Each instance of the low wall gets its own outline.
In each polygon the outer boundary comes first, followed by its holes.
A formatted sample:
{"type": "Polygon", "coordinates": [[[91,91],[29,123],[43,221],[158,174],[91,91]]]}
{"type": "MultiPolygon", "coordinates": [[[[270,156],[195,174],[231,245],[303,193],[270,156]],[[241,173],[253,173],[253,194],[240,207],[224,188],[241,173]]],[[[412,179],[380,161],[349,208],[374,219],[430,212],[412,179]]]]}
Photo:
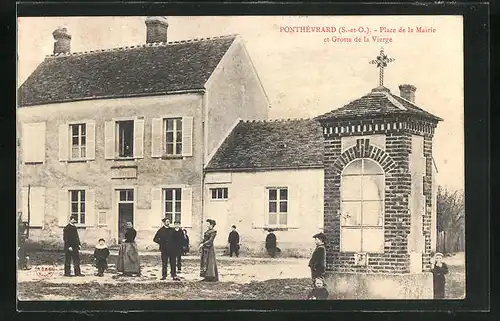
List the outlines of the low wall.
{"type": "Polygon", "coordinates": [[[432,273],[405,274],[397,275],[373,274],[343,273],[336,273],[334,274],[328,274],[325,280],[332,299],[433,299],[432,273]]]}

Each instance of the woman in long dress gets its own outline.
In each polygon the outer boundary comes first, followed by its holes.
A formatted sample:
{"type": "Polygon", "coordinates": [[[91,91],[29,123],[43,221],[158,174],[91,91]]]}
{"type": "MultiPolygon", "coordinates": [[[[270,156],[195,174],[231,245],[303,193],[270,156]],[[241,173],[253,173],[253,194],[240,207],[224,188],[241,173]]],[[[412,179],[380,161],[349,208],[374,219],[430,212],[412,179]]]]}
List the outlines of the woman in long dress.
{"type": "Polygon", "coordinates": [[[125,233],[125,238],[120,245],[116,267],[118,272],[121,272],[123,275],[128,276],[135,274],[138,276],[141,274],[139,257],[137,247],[135,240],[137,233],[133,227],[131,222],[127,222],[127,229],[125,233]]]}
{"type": "Polygon", "coordinates": [[[200,271],[200,275],[203,279],[203,281],[219,281],[215,253],[214,244],[214,240],[216,236],[217,232],[214,228],[216,224],[215,220],[207,219],[206,221],[207,229],[204,235],[203,240],[199,247],[201,254],[200,271]]]}

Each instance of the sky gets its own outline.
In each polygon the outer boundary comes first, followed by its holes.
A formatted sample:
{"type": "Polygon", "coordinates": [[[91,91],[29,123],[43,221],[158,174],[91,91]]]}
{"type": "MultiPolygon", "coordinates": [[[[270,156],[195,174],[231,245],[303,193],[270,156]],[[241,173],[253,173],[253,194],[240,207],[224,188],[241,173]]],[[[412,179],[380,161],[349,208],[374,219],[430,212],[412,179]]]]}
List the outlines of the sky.
{"type": "MultiPolygon", "coordinates": [[[[372,88],[378,86],[379,72],[369,61],[375,59],[382,47],[387,55],[395,59],[384,71],[384,85],[394,93],[399,94],[398,85],[411,84],[417,87],[415,101],[418,106],[443,119],[438,125],[434,139],[434,157],[438,170],[437,183],[449,189],[464,189],[464,136],[463,117],[464,113],[463,76],[463,24],[461,16],[225,16],[182,17],[168,16],[168,41],[219,36],[230,34],[239,34],[243,40],[269,98],[271,106],[269,119],[304,118],[314,117],[340,107],[370,92],[372,88]],[[297,27],[330,27],[322,32],[285,32],[297,27]],[[391,39],[386,43],[374,41],[373,35],[391,39]],[[368,37],[369,42],[354,42],[354,36],[368,37]],[[333,37],[350,38],[351,42],[334,41],[333,37]],[[429,32],[417,32],[417,27],[433,31],[429,32]]],[[[66,27],[72,36],[71,51],[77,52],[136,45],[145,43],[146,34],[145,17],[24,17],[18,19],[18,87],[53,50],[52,32],[59,27],[66,27]]]]}

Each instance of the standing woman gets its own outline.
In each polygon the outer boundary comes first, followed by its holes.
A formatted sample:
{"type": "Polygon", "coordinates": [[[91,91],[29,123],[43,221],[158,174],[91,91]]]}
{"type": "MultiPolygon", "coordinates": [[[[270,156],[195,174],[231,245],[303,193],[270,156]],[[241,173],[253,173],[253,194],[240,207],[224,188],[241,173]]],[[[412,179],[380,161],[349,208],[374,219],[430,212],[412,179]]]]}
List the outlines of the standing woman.
{"type": "Polygon", "coordinates": [[[189,237],[186,229],[183,229],[184,241],[182,248],[182,255],[187,255],[187,254],[189,251],[189,237]]]}
{"type": "Polygon", "coordinates": [[[442,262],[443,256],[441,253],[436,253],[434,258],[434,262],[432,266],[431,272],[433,273],[433,281],[434,299],[444,299],[445,295],[445,276],[448,272],[448,268],[446,264],[442,262]]]}
{"type": "Polygon", "coordinates": [[[199,247],[201,253],[200,272],[200,276],[203,277],[203,281],[218,281],[218,272],[216,262],[214,244],[214,240],[216,236],[217,232],[214,228],[216,224],[215,220],[211,219],[207,219],[206,222],[207,229],[204,235],[203,240],[199,247]]]}
{"type": "Polygon", "coordinates": [[[132,222],[127,222],[127,229],[125,233],[125,238],[120,245],[117,263],[116,265],[117,271],[123,273],[124,276],[130,276],[134,274],[138,276],[141,274],[139,256],[135,240],[137,233],[133,227],[132,222]]]}

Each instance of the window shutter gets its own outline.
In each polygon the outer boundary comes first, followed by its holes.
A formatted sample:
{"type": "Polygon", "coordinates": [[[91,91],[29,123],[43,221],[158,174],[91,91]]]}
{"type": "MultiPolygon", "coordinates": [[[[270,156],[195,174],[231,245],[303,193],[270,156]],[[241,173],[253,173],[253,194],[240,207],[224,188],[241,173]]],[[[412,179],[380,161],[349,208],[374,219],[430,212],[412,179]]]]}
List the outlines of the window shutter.
{"type": "Polygon", "coordinates": [[[193,148],[192,143],[193,145],[193,138],[192,140],[193,132],[193,117],[189,116],[187,116],[182,118],[182,155],[185,156],[192,156],[193,148]]]}
{"type": "Polygon", "coordinates": [[[95,226],[96,222],[95,200],[95,192],[96,191],[87,189],[85,192],[86,201],[85,204],[86,208],[85,219],[85,226],[90,227],[91,227],[95,226]]]}
{"type": "Polygon", "coordinates": [[[69,128],[67,124],[63,124],[59,125],[59,147],[58,145],[59,151],[59,160],[62,161],[67,161],[68,159],[69,147],[69,128]]]}
{"type": "Polygon", "coordinates": [[[86,156],[87,160],[95,160],[95,121],[91,120],[86,123],[86,135],[87,133],[86,140],[86,156]]]}
{"type": "Polygon", "coordinates": [[[35,162],[39,163],[39,162],[43,163],[45,160],[45,122],[41,122],[37,123],[31,123],[23,125],[23,131],[22,135],[23,143],[22,149],[23,153],[23,159],[25,163],[35,162]]]}
{"type": "Polygon", "coordinates": [[[114,159],[115,157],[115,122],[113,121],[106,121],[105,124],[105,159],[114,159]]]}
{"type": "Polygon", "coordinates": [[[252,210],[254,219],[253,224],[253,228],[263,228],[267,225],[265,221],[266,218],[267,204],[265,195],[267,191],[267,189],[260,186],[258,187],[254,187],[252,193],[252,210]]]}
{"type": "Polygon", "coordinates": [[[151,207],[150,218],[151,226],[154,227],[160,227],[161,225],[161,220],[164,216],[162,212],[162,189],[160,188],[152,188],[151,197],[151,207]]]}
{"type": "Polygon", "coordinates": [[[300,192],[298,186],[293,186],[290,188],[288,188],[288,211],[287,226],[291,228],[299,228],[300,226],[301,207],[299,197],[300,199],[300,192]]]}
{"type": "Polygon", "coordinates": [[[133,155],[134,153],[134,158],[143,158],[144,156],[144,119],[135,119],[134,124],[134,143],[133,141],[134,146],[134,150],[133,155]]]}
{"type": "Polygon", "coordinates": [[[181,226],[184,227],[192,227],[192,188],[190,187],[186,187],[182,189],[181,212],[181,226]]]}
{"type": "Polygon", "coordinates": [[[159,118],[153,118],[152,121],[152,126],[151,153],[151,157],[161,157],[163,153],[163,119],[159,118]]]}
{"type": "Polygon", "coordinates": [[[63,189],[64,190],[59,190],[58,215],[58,226],[63,227],[67,225],[69,217],[69,201],[68,203],[69,194],[67,190],[63,189]]]}
{"type": "Polygon", "coordinates": [[[44,222],[45,206],[45,187],[30,187],[30,208],[31,206],[30,213],[30,226],[37,227],[42,227],[44,222]]]}
{"type": "Polygon", "coordinates": [[[28,214],[27,216],[28,210],[28,189],[27,187],[23,187],[21,193],[21,198],[22,214],[22,218],[23,222],[27,222],[28,220],[28,214]]]}

